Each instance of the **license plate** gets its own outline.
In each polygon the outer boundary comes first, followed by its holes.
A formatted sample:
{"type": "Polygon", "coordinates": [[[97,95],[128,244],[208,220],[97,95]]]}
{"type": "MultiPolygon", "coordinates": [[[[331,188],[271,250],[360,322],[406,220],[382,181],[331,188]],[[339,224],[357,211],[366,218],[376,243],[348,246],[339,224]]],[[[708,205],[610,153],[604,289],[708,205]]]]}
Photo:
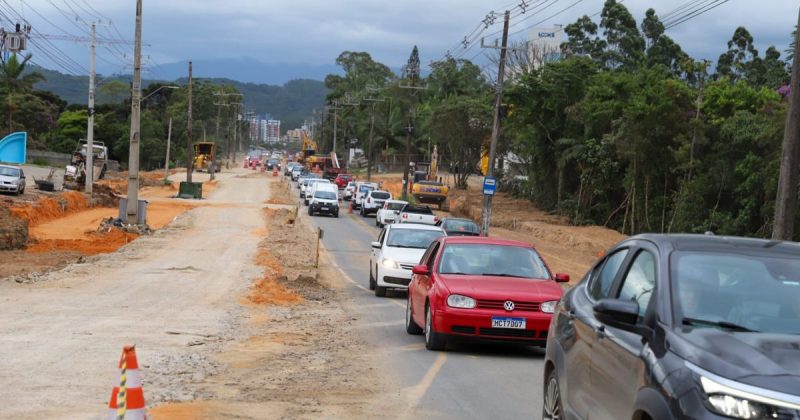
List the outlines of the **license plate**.
{"type": "Polygon", "coordinates": [[[520,329],[526,329],[526,318],[504,317],[492,317],[492,328],[520,329]]]}
{"type": "Polygon", "coordinates": [[[321,207],[321,210],[324,211],[328,211],[329,209],[329,207],[321,207]]]}

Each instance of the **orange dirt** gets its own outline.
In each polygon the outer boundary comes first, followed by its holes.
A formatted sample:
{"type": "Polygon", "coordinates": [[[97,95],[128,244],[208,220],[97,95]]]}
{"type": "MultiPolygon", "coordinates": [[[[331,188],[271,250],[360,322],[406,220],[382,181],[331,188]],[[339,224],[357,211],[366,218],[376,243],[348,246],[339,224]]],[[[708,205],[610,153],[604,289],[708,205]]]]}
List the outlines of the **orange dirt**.
{"type": "Polygon", "coordinates": [[[88,197],[84,193],[70,191],[62,193],[55,197],[44,197],[31,204],[25,204],[9,208],[12,215],[17,218],[27,221],[30,226],[35,226],[44,222],[62,217],[66,214],[90,208],[90,203],[88,197]]]}
{"type": "Polygon", "coordinates": [[[270,198],[266,202],[266,204],[288,205],[292,205],[296,203],[290,190],[290,183],[284,180],[286,178],[282,178],[280,182],[272,182],[270,189],[270,198]]]}
{"type": "Polygon", "coordinates": [[[248,296],[248,300],[255,304],[291,305],[300,303],[304,300],[302,297],[279,283],[275,279],[269,278],[265,278],[255,282],[248,296]]]}
{"type": "Polygon", "coordinates": [[[61,251],[74,251],[86,255],[93,255],[113,252],[137,238],[138,235],[127,233],[115,229],[105,233],[94,232],[85,234],[84,238],[80,239],[34,239],[33,243],[28,246],[27,252],[33,253],[37,253],[61,251]]]}

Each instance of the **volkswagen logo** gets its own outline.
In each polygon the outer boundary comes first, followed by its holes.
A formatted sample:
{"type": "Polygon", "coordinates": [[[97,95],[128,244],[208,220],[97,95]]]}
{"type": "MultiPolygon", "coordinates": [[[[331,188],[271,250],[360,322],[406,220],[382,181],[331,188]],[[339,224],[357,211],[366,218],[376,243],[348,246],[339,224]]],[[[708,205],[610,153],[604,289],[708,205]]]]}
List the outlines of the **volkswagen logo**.
{"type": "Polygon", "coordinates": [[[515,305],[513,301],[508,301],[504,302],[504,309],[509,312],[514,310],[515,309],[515,305]]]}

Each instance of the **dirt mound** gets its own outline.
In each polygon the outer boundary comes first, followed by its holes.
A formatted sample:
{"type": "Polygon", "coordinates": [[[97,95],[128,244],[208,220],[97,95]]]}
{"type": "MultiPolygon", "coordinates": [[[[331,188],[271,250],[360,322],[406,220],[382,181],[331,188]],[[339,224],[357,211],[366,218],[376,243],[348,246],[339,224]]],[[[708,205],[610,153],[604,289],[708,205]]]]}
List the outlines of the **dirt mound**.
{"type": "Polygon", "coordinates": [[[28,228],[28,221],[15,217],[8,208],[0,207],[0,250],[9,250],[22,249],[27,245],[29,237],[28,228]]]}
{"type": "Polygon", "coordinates": [[[296,204],[296,203],[290,190],[290,183],[286,182],[283,178],[280,182],[272,182],[270,190],[270,197],[266,203],[268,204],[289,205],[296,204]]]}
{"type": "Polygon", "coordinates": [[[281,284],[274,278],[265,278],[255,282],[248,295],[248,300],[255,304],[290,305],[301,303],[304,299],[299,295],[281,284]]]}
{"type": "Polygon", "coordinates": [[[301,274],[291,281],[287,276],[278,277],[277,281],[281,284],[283,284],[300,294],[306,299],[312,301],[319,301],[326,300],[331,296],[332,291],[319,281],[317,275],[313,276],[305,274],[301,274]]]}
{"type": "Polygon", "coordinates": [[[93,186],[91,205],[93,207],[103,207],[118,208],[121,196],[112,188],[107,185],[97,184],[93,186]]]}
{"type": "Polygon", "coordinates": [[[44,197],[39,199],[33,203],[28,203],[17,206],[11,207],[10,211],[13,216],[27,222],[29,226],[34,226],[38,224],[64,216],[67,212],[73,212],[87,209],[91,207],[90,201],[87,195],[79,192],[69,191],[60,194],[54,197],[44,197]]]}

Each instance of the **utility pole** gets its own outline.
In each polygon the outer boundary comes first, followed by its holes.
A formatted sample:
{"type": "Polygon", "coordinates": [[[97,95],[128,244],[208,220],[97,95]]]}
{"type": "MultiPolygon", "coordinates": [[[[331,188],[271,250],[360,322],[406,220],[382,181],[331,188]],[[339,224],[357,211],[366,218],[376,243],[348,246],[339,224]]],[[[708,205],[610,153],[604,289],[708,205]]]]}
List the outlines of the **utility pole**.
{"type": "Polygon", "coordinates": [[[133,81],[130,141],[129,154],[127,208],[126,214],[128,224],[136,224],[138,220],[139,157],[140,133],[140,109],[141,87],[141,38],[142,16],[142,0],[137,0],[136,7],[136,16],[133,81]]]}
{"type": "MultiPolygon", "coordinates": [[[[214,141],[215,147],[218,147],[219,143],[220,126],[221,108],[221,104],[214,103],[217,105],[217,112],[215,128],[215,132],[214,141]]],[[[212,182],[215,178],[215,174],[216,170],[215,166],[216,164],[215,159],[216,161],[217,154],[215,153],[209,166],[210,179],[212,182]]]]}
{"type": "Polygon", "coordinates": [[[188,104],[187,127],[187,183],[192,183],[192,173],[194,160],[193,151],[193,142],[192,135],[193,131],[192,114],[192,62],[189,61],[188,92],[188,104]]]}
{"type": "MultiPolygon", "coordinates": [[[[504,17],[504,22],[502,40],[502,45],[500,48],[500,56],[495,99],[495,105],[489,159],[488,171],[486,177],[493,177],[495,159],[500,127],[500,112],[505,71],[505,64],[506,60],[510,12],[506,11],[504,17]]],[[[482,217],[482,224],[481,228],[483,236],[488,236],[489,230],[493,195],[489,194],[484,194],[484,199],[482,217]]],[[[490,48],[498,48],[496,47],[487,47],[490,48]]],[[[483,44],[482,47],[487,48],[483,44]]]]}
{"type": "Polygon", "coordinates": [[[385,101],[385,99],[365,98],[364,101],[371,102],[371,119],[369,137],[368,141],[367,162],[367,182],[371,181],[373,154],[372,150],[373,146],[373,137],[375,117],[375,107],[377,103],[385,101]]]}
{"type": "Polygon", "coordinates": [[[172,123],[172,119],[170,116],[168,126],[168,133],[166,150],[165,163],[165,168],[164,181],[168,180],[169,174],[169,163],[170,153],[171,141],[172,123]]]}
{"type": "MultiPolygon", "coordinates": [[[[790,90],[790,108],[786,118],[784,136],[782,144],[782,150],[779,181],[776,199],[772,239],[779,240],[792,240],[794,231],[794,224],[797,206],[798,168],[800,161],[800,61],[796,53],[793,60],[790,90]]],[[[800,52],[800,31],[795,38],[795,51],[800,52]]],[[[797,20],[800,26],[800,13],[797,20]]]]}
{"type": "Polygon", "coordinates": [[[94,116],[95,112],[94,108],[95,96],[95,62],[96,40],[96,24],[93,22],[91,26],[90,61],[89,84],[88,109],[87,140],[87,147],[85,163],[85,192],[91,196],[93,192],[94,168],[93,156],[94,132],[94,116]]]}

